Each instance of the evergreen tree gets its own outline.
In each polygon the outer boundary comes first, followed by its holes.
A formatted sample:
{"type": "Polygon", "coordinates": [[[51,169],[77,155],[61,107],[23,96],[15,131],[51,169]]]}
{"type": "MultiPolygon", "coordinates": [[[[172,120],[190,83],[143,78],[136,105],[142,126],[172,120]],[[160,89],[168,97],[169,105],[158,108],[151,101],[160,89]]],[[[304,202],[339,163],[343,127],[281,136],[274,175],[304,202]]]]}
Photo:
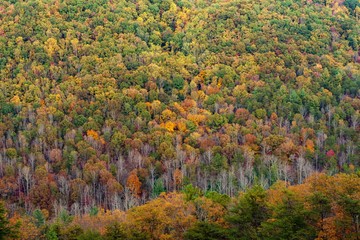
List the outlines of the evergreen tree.
{"type": "Polygon", "coordinates": [[[286,240],[295,239],[299,240],[314,239],[316,236],[314,227],[311,225],[310,212],[305,209],[303,204],[290,192],[286,192],[282,203],[277,205],[276,206],[273,213],[271,218],[267,222],[262,223],[260,232],[263,239],[275,240],[286,240]]]}
{"type": "Polygon", "coordinates": [[[268,219],[269,214],[269,210],[266,203],[266,191],[262,187],[258,186],[254,186],[241,196],[238,202],[234,207],[230,209],[229,214],[227,217],[227,221],[231,224],[232,228],[232,235],[237,238],[242,239],[258,239],[259,237],[258,230],[262,223],[268,219]]]}
{"type": "Polygon", "coordinates": [[[222,239],[224,240],[229,239],[228,233],[225,229],[218,225],[213,223],[204,222],[200,222],[190,229],[184,234],[184,238],[187,240],[213,240],[222,239]]]}

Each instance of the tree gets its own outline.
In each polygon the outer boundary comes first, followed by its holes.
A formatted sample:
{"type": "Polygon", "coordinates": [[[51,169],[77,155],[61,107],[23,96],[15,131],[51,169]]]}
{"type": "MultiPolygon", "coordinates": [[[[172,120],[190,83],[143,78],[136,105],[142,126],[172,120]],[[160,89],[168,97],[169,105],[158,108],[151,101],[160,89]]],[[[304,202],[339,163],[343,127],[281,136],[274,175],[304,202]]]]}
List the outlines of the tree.
{"type": "Polygon", "coordinates": [[[121,225],[119,223],[115,222],[106,228],[105,239],[108,240],[118,240],[127,239],[127,236],[125,231],[121,225]]]}
{"type": "Polygon", "coordinates": [[[130,174],[127,180],[126,187],[129,188],[129,189],[134,196],[139,197],[140,197],[141,191],[141,183],[137,175],[137,171],[135,168],[130,174]]]}
{"type": "Polygon", "coordinates": [[[316,231],[311,223],[310,212],[306,210],[303,204],[296,197],[293,193],[289,192],[285,192],[281,204],[276,205],[270,218],[266,221],[261,224],[260,233],[263,238],[268,239],[304,239],[314,239],[316,235],[316,231]]]}
{"type": "Polygon", "coordinates": [[[0,201],[0,240],[13,239],[18,239],[19,237],[19,231],[20,223],[16,223],[15,225],[11,225],[7,217],[7,213],[5,209],[4,203],[0,201]]]}
{"type": "Polygon", "coordinates": [[[156,180],[155,181],[152,193],[152,197],[154,198],[158,196],[163,192],[165,192],[164,183],[163,184],[163,179],[160,178],[156,180]]]}
{"type": "Polygon", "coordinates": [[[259,239],[259,230],[263,222],[265,222],[270,217],[269,209],[266,203],[266,198],[267,194],[263,188],[257,185],[243,193],[239,198],[235,205],[231,209],[230,207],[229,213],[226,219],[230,224],[232,228],[230,233],[235,237],[241,239],[259,239]]]}
{"type": "Polygon", "coordinates": [[[203,192],[197,187],[195,187],[191,184],[188,185],[184,187],[183,192],[185,195],[186,202],[187,201],[192,201],[194,200],[203,194],[203,192]]]}
{"type": "Polygon", "coordinates": [[[213,240],[224,239],[222,240],[230,239],[226,230],[217,224],[205,222],[198,222],[197,224],[188,230],[187,231],[184,235],[184,239],[189,240],[213,240]]]}
{"type": "Polygon", "coordinates": [[[102,235],[98,232],[94,230],[89,230],[82,233],[83,234],[78,235],[77,240],[95,240],[93,239],[99,240],[103,240],[103,239],[102,235]]]}
{"type": "Polygon", "coordinates": [[[36,221],[35,220],[35,225],[38,227],[43,226],[45,223],[45,218],[43,213],[40,209],[36,209],[35,211],[34,209],[33,216],[34,217],[36,221]]]}

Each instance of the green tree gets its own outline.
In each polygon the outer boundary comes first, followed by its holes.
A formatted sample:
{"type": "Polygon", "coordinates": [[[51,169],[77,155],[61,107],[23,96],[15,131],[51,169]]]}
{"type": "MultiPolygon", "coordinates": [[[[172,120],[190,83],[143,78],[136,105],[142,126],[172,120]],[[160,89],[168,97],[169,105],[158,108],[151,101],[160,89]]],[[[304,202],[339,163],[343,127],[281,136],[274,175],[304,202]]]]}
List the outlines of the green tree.
{"type": "Polygon", "coordinates": [[[229,213],[226,219],[230,224],[232,228],[231,231],[232,236],[241,239],[259,239],[259,230],[262,223],[266,221],[269,217],[269,209],[266,203],[266,198],[267,194],[265,190],[261,187],[257,185],[252,188],[248,190],[239,198],[237,203],[231,208],[230,207],[229,213]]]}
{"type": "Polygon", "coordinates": [[[194,200],[203,194],[201,190],[197,187],[195,187],[191,184],[188,185],[184,187],[183,192],[185,195],[186,202],[187,201],[192,201],[194,200]]]}
{"type": "Polygon", "coordinates": [[[36,209],[35,211],[34,209],[33,216],[35,219],[35,225],[38,227],[43,226],[45,223],[45,218],[43,213],[40,209],[36,209]]]}
{"type": "Polygon", "coordinates": [[[310,215],[311,212],[305,209],[303,203],[299,201],[293,193],[289,192],[285,192],[282,203],[276,205],[272,215],[270,219],[262,223],[260,231],[262,238],[272,240],[287,240],[294,239],[299,240],[314,239],[316,236],[316,232],[314,228],[311,224],[312,223],[310,215]]]}
{"type": "Polygon", "coordinates": [[[164,184],[163,183],[163,179],[159,178],[160,179],[155,180],[154,187],[152,193],[152,197],[154,198],[158,196],[163,192],[165,192],[164,184]]]}
{"type": "Polygon", "coordinates": [[[187,230],[184,235],[184,239],[189,240],[216,240],[221,239],[223,240],[230,239],[226,230],[217,224],[205,222],[198,222],[195,226],[187,230]]]}

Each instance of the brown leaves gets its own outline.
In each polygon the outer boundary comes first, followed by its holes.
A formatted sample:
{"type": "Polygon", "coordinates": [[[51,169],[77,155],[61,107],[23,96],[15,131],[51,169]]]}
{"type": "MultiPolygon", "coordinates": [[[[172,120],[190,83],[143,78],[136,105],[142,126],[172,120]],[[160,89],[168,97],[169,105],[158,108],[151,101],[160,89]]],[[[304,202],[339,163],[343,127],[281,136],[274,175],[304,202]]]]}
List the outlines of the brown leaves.
{"type": "Polygon", "coordinates": [[[127,180],[126,186],[131,192],[135,197],[139,198],[141,194],[141,183],[137,175],[137,171],[135,168],[130,174],[127,180]]]}

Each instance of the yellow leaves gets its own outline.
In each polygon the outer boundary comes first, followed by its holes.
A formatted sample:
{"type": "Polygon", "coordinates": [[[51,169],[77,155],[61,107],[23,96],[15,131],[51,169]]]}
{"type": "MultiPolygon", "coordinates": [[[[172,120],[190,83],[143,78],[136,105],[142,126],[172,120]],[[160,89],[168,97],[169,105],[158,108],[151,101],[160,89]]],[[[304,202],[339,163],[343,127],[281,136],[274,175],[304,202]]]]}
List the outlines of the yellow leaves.
{"type": "Polygon", "coordinates": [[[76,49],[78,45],[79,41],[77,38],[73,38],[75,39],[70,40],[70,42],[73,48],[76,49]]]}
{"type": "Polygon", "coordinates": [[[197,93],[198,99],[203,100],[208,96],[202,91],[201,90],[197,91],[197,93]]]}
{"type": "Polygon", "coordinates": [[[146,102],[145,104],[148,110],[152,109],[151,108],[151,103],[150,102],[146,102]]]}
{"type": "Polygon", "coordinates": [[[332,92],[331,92],[327,89],[323,89],[323,93],[324,93],[330,97],[332,97],[332,92]]]}
{"type": "Polygon", "coordinates": [[[176,124],[170,121],[167,121],[165,124],[165,128],[170,132],[174,132],[174,128],[176,127],[176,124]]]}
{"type": "Polygon", "coordinates": [[[359,20],[360,12],[360,8],[358,5],[355,9],[355,13],[356,13],[357,20],[359,20]]]}
{"type": "Polygon", "coordinates": [[[50,38],[45,42],[44,47],[45,51],[47,52],[50,57],[52,57],[54,53],[55,53],[60,50],[60,48],[57,44],[57,40],[53,38],[50,38]]]}
{"type": "Polygon", "coordinates": [[[306,87],[310,85],[311,83],[311,79],[309,78],[307,78],[303,76],[298,76],[296,79],[297,84],[300,88],[302,87],[306,87]]]}
{"type": "Polygon", "coordinates": [[[174,107],[180,114],[180,115],[184,117],[185,115],[186,117],[186,112],[184,108],[178,103],[174,103],[174,107]]]}
{"type": "Polygon", "coordinates": [[[140,25],[143,25],[144,23],[144,19],[143,18],[139,16],[136,20],[140,25]]]}
{"type": "Polygon", "coordinates": [[[16,95],[9,101],[12,103],[17,106],[20,105],[21,102],[19,97],[20,96],[16,95]]]}
{"type": "Polygon", "coordinates": [[[176,116],[176,114],[170,110],[169,109],[165,109],[161,114],[161,119],[164,121],[175,120],[176,116]]]}
{"type": "Polygon", "coordinates": [[[218,81],[217,86],[220,88],[222,85],[223,79],[221,77],[218,81]]]}
{"type": "Polygon", "coordinates": [[[190,227],[195,223],[196,219],[194,215],[194,207],[192,204],[186,203],[183,194],[171,193],[161,195],[160,197],[146,204],[130,210],[127,215],[127,224],[130,226],[145,232],[149,233],[152,239],[182,239],[182,235],[186,229],[190,227]]]}
{"type": "Polygon", "coordinates": [[[189,113],[187,117],[187,119],[193,122],[198,125],[205,122],[207,118],[205,115],[197,114],[193,114],[189,113]]]}
{"type": "Polygon", "coordinates": [[[176,114],[170,110],[169,109],[165,109],[161,114],[160,118],[163,123],[160,124],[160,127],[164,128],[168,131],[170,132],[174,132],[175,129],[177,125],[178,124],[174,122],[176,118],[176,114]]]}
{"type": "Polygon", "coordinates": [[[154,100],[151,104],[151,108],[154,113],[158,111],[159,110],[161,106],[161,102],[158,100],[154,100]]]}
{"type": "Polygon", "coordinates": [[[178,121],[177,123],[177,127],[180,132],[185,132],[187,130],[186,123],[182,121],[178,121]]]}
{"type": "Polygon", "coordinates": [[[244,84],[240,84],[242,85],[238,85],[234,88],[232,93],[234,97],[241,98],[247,98],[249,94],[247,91],[247,86],[244,84]]]}
{"type": "Polygon", "coordinates": [[[160,127],[164,128],[168,131],[170,132],[174,132],[175,126],[176,128],[176,123],[169,121],[165,122],[167,123],[162,123],[161,122],[160,127]]]}

